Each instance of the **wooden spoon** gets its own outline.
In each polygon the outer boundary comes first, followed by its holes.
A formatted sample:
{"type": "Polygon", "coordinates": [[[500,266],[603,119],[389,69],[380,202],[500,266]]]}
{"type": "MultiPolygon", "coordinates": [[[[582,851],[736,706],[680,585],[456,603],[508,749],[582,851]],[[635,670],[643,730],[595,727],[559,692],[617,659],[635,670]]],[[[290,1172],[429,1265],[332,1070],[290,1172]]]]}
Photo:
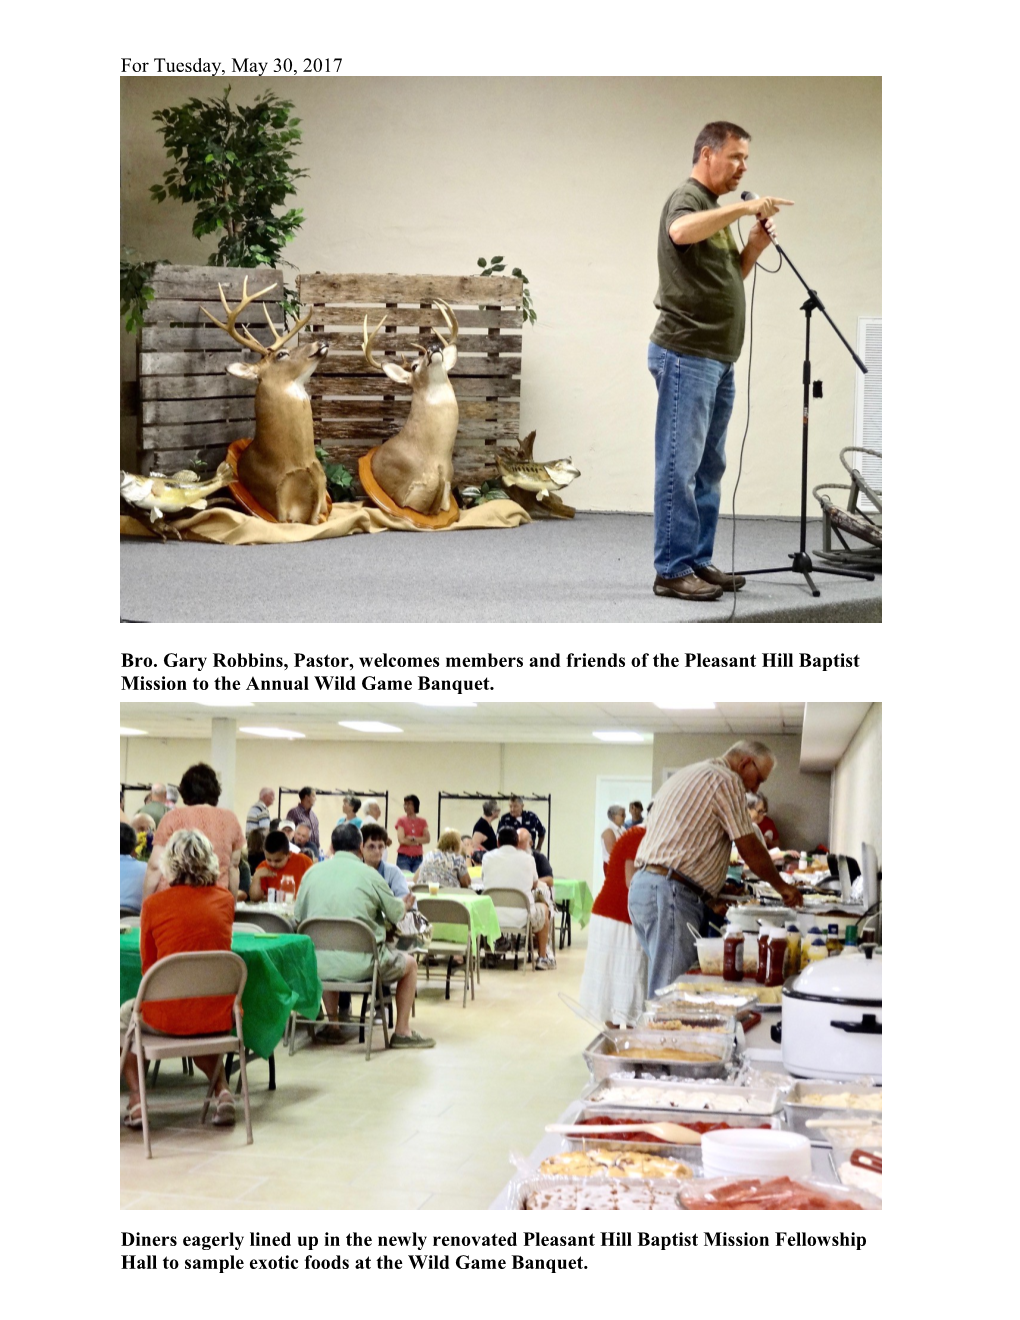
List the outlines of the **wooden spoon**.
{"type": "Polygon", "coordinates": [[[701,1144],[701,1134],[687,1127],[671,1122],[643,1123],[607,1125],[570,1125],[550,1124],[545,1127],[546,1132],[570,1136],[574,1138],[586,1138],[590,1136],[611,1136],[622,1133],[647,1132],[671,1144],[701,1144]]]}

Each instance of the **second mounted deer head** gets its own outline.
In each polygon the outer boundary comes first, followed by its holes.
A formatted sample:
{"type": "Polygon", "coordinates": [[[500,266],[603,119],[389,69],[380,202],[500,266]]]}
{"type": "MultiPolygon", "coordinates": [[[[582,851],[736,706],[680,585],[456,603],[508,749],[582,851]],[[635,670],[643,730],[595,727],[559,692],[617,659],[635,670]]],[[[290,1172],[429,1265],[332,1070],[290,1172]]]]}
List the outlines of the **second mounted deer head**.
{"type": "Polygon", "coordinates": [[[436,328],[427,343],[414,345],[419,351],[418,359],[378,360],[373,356],[373,344],[386,319],[385,315],[370,334],[367,314],[363,326],[363,349],[367,364],[397,383],[410,386],[412,392],[409,417],[400,431],[385,441],[371,456],[371,473],[382,490],[398,507],[428,516],[448,512],[452,503],[453,453],[459,422],[459,408],[448,374],[456,366],[458,323],[452,309],[440,298],[431,299],[440,310],[450,335],[448,340],[436,328]]]}

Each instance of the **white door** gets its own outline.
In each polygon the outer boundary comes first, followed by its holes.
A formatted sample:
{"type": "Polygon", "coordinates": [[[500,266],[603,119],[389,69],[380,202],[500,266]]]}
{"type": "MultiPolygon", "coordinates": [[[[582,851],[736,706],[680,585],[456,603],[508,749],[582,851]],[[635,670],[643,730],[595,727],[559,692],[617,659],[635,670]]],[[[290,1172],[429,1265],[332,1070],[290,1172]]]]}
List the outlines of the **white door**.
{"type": "Polygon", "coordinates": [[[602,858],[601,835],[610,824],[606,813],[611,805],[618,804],[626,807],[632,800],[639,800],[646,806],[652,795],[650,777],[619,778],[606,776],[598,776],[596,782],[593,864],[591,887],[593,894],[597,895],[604,881],[602,858]]]}

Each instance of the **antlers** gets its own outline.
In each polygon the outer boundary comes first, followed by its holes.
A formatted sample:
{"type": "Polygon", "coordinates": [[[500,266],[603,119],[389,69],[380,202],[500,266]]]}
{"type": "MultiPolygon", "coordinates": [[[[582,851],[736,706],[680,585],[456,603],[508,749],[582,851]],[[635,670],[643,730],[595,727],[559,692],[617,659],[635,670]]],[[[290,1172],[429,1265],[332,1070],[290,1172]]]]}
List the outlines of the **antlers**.
{"type": "MultiPolygon", "coordinates": [[[[440,309],[452,337],[449,341],[435,328],[433,332],[446,349],[456,342],[459,329],[455,315],[447,303],[439,298],[431,298],[432,303],[440,309]]],[[[385,323],[387,312],[369,335],[368,318],[366,313],[363,324],[363,349],[366,360],[373,369],[383,371],[383,366],[372,355],[372,346],[379,331],[385,323]]],[[[405,368],[408,369],[408,361],[401,352],[400,356],[405,368]]],[[[426,349],[418,343],[413,345],[424,353],[426,349]]]]}
{"type": "Polygon", "coordinates": [[[227,302],[222,285],[218,285],[221,301],[227,316],[226,324],[219,321],[203,307],[202,311],[217,326],[244,348],[255,352],[266,358],[278,350],[308,324],[312,315],[312,310],[283,335],[278,334],[266,305],[262,304],[267,323],[274,336],[274,342],[268,347],[262,344],[243,326],[239,333],[236,326],[237,317],[251,302],[262,297],[276,287],[276,281],[259,292],[249,295],[247,289],[248,276],[244,276],[242,298],[236,309],[232,310],[227,302]]]}

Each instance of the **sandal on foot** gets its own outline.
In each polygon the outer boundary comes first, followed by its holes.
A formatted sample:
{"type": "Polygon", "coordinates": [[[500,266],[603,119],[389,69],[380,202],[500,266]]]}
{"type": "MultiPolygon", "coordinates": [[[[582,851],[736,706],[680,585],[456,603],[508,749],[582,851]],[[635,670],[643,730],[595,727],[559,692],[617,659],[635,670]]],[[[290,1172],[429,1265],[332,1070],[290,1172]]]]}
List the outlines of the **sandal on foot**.
{"type": "Polygon", "coordinates": [[[140,1101],[130,1105],[123,1117],[123,1122],[124,1126],[130,1129],[137,1130],[142,1129],[143,1125],[142,1112],[142,1106],[140,1101]]]}
{"type": "Polygon", "coordinates": [[[212,1124],[220,1126],[233,1126],[236,1121],[236,1111],[233,1097],[229,1091],[223,1090],[215,1098],[215,1109],[212,1119],[212,1124]]]}

